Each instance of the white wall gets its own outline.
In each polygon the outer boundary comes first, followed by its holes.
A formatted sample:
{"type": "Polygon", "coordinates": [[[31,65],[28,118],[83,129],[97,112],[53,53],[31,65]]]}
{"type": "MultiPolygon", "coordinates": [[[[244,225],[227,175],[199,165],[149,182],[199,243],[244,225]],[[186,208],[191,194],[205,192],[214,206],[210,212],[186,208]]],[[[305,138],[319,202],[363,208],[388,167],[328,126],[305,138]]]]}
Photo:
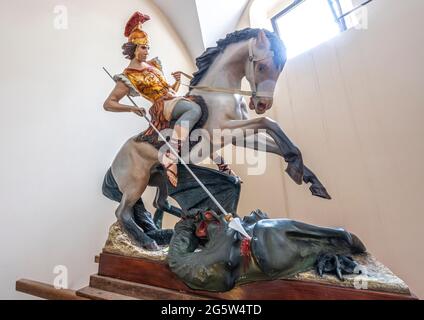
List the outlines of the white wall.
{"type": "Polygon", "coordinates": [[[225,37],[228,32],[233,32],[248,1],[246,0],[216,0],[212,1],[196,0],[196,4],[204,46],[204,48],[212,47],[216,46],[216,41],[225,37]]]}
{"type": "MultiPolygon", "coordinates": [[[[57,264],[69,267],[69,288],[76,289],[88,284],[89,275],[95,273],[97,265],[93,263],[94,256],[100,252],[107,236],[109,226],[115,219],[114,212],[116,204],[101,195],[101,186],[103,176],[120,146],[128,138],[145,128],[143,120],[132,114],[107,113],[101,106],[114,85],[101,69],[104,65],[112,72],[121,72],[128,62],[122,57],[120,47],[125,41],[123,30],[128,17],[136,10],[149,14],[153,19],[144,26],[152,40],[151,56],[161,56],[169,81],[171,72],[180,69],[191,72],[194,66],[179,38],[159,10],[148,1],[140,0],[105,1],[96,0],[0,1],[0,37],[2,44],[0,66],[3,76],[1,81],[0,136],[2,154],[0,158],[2,230],[0,237],[2,248],[0,263],[0,299],[30,298],[14,291],[15,281],[21,277],[52,283],[54,278],[53,269],[57,264]],[[55,15],[53,11],[56,5],[65,5],[68,10],[69,30],[56,30],[53,26],[55,15]]],[[[146,198],[153,198],[150,189],[146,198]]]]}
{"type": "Polygon", "coordinates": [[[202,31],[200,27],[200,24],[198,12],[195,0],[152,0],[165,14],[170,21],[172,25],[181,36],[183,41],[191,55],[193,60],[202,54],[205,48],[203,40],[202,31]]]}
{"type": "Polygon", "coordinates": [[[305,163],[318,175],[333,197],[331,201],[322,200],[311,196],[305,186],[297,186],[284,174],[284,189],[272,186],[274,194],[285,194],[285,205],[272,207],[269,212],[276,217],[284,216],[314,224],[330,226],[342,226],[355,233],[364,241],[370,252],[408,283],[413,291],[420,297],[424,298],[424,277],[421,270],[424,260],[422,233],[424,222],[423,182],[424,145],[422,141],[424,134],[424,90],[423,65],[424,47],[419,33],[424,27],[422,16],[424,0],[376,0],[368,5],[368,30],[349,30],[338,37],[288,62],[278,85],[272,114],[303,152],[305,163]]]}

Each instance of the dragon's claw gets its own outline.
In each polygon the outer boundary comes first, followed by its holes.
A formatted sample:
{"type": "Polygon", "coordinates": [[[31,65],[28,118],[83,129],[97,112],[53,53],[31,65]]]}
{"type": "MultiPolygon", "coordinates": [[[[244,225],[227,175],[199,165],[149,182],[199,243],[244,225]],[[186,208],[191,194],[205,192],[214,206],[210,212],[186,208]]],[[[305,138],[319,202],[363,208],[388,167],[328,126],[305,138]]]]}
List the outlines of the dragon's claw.
{"type": "Polygon", "coordinates": [[[339,280],[344,281],[343,274],[351,274],[355,273],[355,270],[358,265],[351,257],[342,255],[334,254],[322,254],[317,258],[316,265],[316,270],[320,277],[322,277],[324,273],[335,273],[339,280]]]}

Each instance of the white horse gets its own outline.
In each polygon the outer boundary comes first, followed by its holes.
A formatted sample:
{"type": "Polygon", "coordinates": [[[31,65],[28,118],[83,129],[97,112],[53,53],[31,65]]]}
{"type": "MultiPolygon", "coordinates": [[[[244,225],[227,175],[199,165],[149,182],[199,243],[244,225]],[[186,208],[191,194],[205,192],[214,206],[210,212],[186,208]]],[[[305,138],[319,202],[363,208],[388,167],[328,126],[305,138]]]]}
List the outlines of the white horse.
{"type": "MultiPolygon", "coordinates": [[[[280,155],[288,163],[286,172],[298,184],[311,183],[310,189],[313,195],[330,199],[324,187],[313,173],[304,165],[300,151],[285,134],[278,123],[267,117],[260,117],[249,119],[248,107],[258,114],[264,114],[273,104],[272,96],[279,76],[286,62],[286,53],[283,43],[275,34],[265,30],[249,28],[229,34],[223,39],[217,42],[217,46],[206,50],[196,61],[199,70],[195,73],[191,83],[190,95],[201,96],[207,104],[208,117],[203,127],[209,134],[210,139],[202,139],[190,152],[197,154],[207,145],[210,150],[217,150],[241,138],[248,142],[245,146],[280,155]],[[245,76],[251,87],[251,96],[249,105],[247,105],[241,94],[241,82],[245,76]],[[233,139],[215,139],[213,132],[216,129],[226,130],[238,135],[233,139]],[[267,133],[263,140],[258,137],[264,129],[267,133]]],[[[145,211],[141,201],[141,196],[148,185],[156,186],[159,190],[154,205],[169,212],[173,210],[166,202],[167,193],[166,178],[158,174],[158,150],[149,143],[140,142],[133,136],[123,145],[113,162],[107,177],[115,189],[114,192],[104,192],[106,196],[120,202],[115,214],[123,228],[137,244],[151,250],[157,249],[157,244],[144,233],[146,229],[137,222],[134,211],[145,211]]],[[[203,154],[203,158],[211,157],[211,154],[203,154]]],[[[179,215],[178,208],[174,210],[174,214],[179,215]]]]}

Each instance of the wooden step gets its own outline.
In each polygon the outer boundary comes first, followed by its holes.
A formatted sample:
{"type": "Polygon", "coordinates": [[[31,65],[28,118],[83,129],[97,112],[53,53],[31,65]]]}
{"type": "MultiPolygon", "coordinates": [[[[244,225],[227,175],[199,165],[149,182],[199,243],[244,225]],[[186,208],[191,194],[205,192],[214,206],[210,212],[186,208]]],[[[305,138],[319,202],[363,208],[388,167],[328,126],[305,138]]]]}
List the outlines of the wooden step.
{"type": "Polygon", "coordinates": [[[132,297],[112,292],[106,291],[88,286],[77,291],[76,294],[80,297],[81,297],[93,300],[139,300],[139,299],[132,297]]]}
{"type": "Polygon", "coordinates": [[[75,291],[67,289],[57,289],[53,286],[48,284],[36,281],[25,279],[21,279],[16,282],[16,291],[22,292],[28,294],[45,299],[52,300],[87,300],[77,295],[75,291]]]}
{"type": "Polygon", "coordinates": [[[127,281],[98,275],[92,275],[90,278],[90,286],[91,288],[105,292],[109,292],[139,299],[146,300],[204,300],[208,298],[204,297],[185,293],[179,291],[166,289],[127,281]]]}

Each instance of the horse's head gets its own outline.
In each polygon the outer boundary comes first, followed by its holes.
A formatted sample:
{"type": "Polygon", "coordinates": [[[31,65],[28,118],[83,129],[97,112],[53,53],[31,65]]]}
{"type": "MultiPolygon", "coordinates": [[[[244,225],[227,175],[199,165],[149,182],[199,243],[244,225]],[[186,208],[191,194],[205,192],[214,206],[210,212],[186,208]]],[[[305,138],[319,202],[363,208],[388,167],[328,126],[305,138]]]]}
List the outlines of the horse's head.
{"type": "Polygon", "coordinates": [[[246,62],[245,69],[246,78],[250,84],[253,93],[249,104],[249,108],[256,111],[257,114],[262,114],[272,107],[274,90],[279,76],[283,69],[286,61],[286,55],[284,46],[281,41],[275,35],[272,43],[263,30],[260,30],[257,37],[249,40],[249,57],[246,62]]]}

